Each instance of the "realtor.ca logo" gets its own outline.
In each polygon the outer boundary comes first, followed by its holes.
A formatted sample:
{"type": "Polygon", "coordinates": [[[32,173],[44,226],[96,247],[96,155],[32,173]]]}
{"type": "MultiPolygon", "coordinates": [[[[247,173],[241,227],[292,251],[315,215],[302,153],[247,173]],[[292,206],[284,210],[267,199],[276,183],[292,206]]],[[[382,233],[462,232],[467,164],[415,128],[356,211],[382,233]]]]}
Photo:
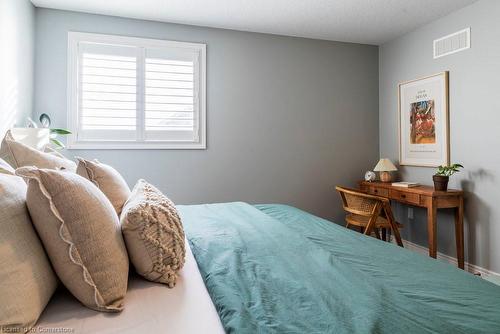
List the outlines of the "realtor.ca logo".
{"type": "Polygon", "coordinates": [[[0,326],[0,332],[3,333],[45,333],[49,334],[66,333],[73,333],[75,332],[74,328],[64,327],[48,327],[38,326],[32,327],[6,326],[0,326]]]}

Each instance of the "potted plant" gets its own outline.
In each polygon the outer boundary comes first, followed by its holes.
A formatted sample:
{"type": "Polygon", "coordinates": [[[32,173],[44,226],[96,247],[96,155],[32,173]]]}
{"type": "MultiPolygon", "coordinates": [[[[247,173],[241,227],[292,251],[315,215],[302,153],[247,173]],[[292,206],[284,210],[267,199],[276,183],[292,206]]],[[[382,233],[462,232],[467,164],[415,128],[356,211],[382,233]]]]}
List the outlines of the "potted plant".
{"type": "MultiPolygon", "coordinates": [[[[50,141],[54,146],[55,144],[55,149],[61,149],[65,148],[65,145],[60,141],[57,138],[58,135],[67,135],[72,133],[68,130],[59,128],[50,128],[51,123],[51,119],[50,118],[47,114],[43,113],[44,114],[41,114],[39,118],[40,124],[43,128],[49,128],[50,134],[50,141]]],[[[36,129],[37,125],[36,122],[35,122],[29,118],[28,117],[29,122],[27,127],[35,127],[36,129]]]]}
{"type": "Polygon", "coordinates": [[[435,175],[433,175],[433,177],[434,187],[436,191],[447,191],[449,179],[449,177],[457,172],[459,172],[459,168],[465,168],[460,164],[453,164],[449,166],[439,166],[437,171],[435,175]]]}

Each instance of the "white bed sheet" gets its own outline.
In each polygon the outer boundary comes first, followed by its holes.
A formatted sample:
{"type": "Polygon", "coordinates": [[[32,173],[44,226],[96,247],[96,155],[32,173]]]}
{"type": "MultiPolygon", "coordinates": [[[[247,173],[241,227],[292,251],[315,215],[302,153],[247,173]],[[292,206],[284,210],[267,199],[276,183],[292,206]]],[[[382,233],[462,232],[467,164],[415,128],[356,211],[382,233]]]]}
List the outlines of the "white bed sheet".
{"type": "Polygon", "coordinates": [[[143,333],[178,333],[182,334],[199,333],[225,333],[219,317],[207,291],[188,243],[186,243],[186,261],[175,287],[170,289],[164,285],[150,282],[136,275],[131,276],[125,302],[125,309],[119,314],[97,312],[86,308],[67,292],[59,292],[55,294],[44,311],[36,327],[41,331],[49,328],[59,330],[60,332],[82,334],[103,334],[118,333],[122,334],[143,333]]]}

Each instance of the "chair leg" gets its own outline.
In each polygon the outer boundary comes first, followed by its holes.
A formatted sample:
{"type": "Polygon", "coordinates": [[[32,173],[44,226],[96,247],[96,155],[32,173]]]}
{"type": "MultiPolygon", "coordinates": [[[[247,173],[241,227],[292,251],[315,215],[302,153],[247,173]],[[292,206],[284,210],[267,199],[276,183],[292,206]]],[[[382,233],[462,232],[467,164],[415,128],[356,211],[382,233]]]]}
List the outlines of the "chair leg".
{"type": "Polygon", "coordinates": [[[391,226],[391,229],[393,233],[397,243],[400,247],[404,247],[402,242],[398,227],[395,220],[394,216],[390,207],[390,206],[385,208],[387,218],[391,226]]]}
{"type": "Polygon", "coordinates": [[[380,232],[378,228],[374,228],[375,237],[380,240],[380,232]]]}
{"type": "Polygon", "coordinates": [[[372,212],[372,215],[369,220],[366,226],[364,233],[366,235],[371,235],[372,230],[374,230],[376,226],[376,222],[377,218],[380,214],[382,208],[380,203],[377,203],[374,208],[372,212]]]}
{"type": "Polygon", "coordinates": [[[397,243],[400,247],[404,247],[402,241],[399,231],[398,227],[397,227],[394,222],[394,225],[392,229],[393,232],[397,243]]]}
{"type": "Polygon", "coordinates": [[[362,226],[357,227],[359,228],[359,232],[363,234],[364,232],[364,227],[362,226]]]}
{"type": "Polygon", "coordinates": [[[382,239],[383,241],[387,241],[387,230],[386,228],[382,228],[381,231],[382,235],[382,239]]]}

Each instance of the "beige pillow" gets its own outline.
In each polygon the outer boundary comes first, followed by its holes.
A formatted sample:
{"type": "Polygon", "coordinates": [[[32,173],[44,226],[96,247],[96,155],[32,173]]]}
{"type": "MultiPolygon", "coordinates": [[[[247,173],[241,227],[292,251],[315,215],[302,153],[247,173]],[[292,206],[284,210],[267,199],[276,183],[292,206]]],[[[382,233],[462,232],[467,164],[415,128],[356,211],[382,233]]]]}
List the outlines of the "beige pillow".
{"type": "Polygon", "coordinates": [[[139,180],[134,188],[130,197],[123,209],[121,217],[122,230],[130,259],[136,270],[140,275],[151,281],[164,283],[171,287],[175,286],[178,271],[183,267],[185,259],[185,236],[179,215],[173,203],[156,188],[143,180],[139,180]]]}
{"type": "Polygon", "coordinates": [[[3,174],[14,175],[15,170],[4,160],[0,158],[0,174],[3,174]]]}
{"type": "Polygon", "coordinates": [[[78,161],[78,165],[76,170],[77,174],[89,180],[97,186],[108,198],[110,200],[118,215],[120,215],[124,204],[130,196],[130,189],[121,175],[111,166],[101,163],[96,158],[93,162],[79,157],[75,157],[78,161]]]}
{"type": "Polygon", "coordinates": [[[27,205],[35,227],[48,254],[50,260],[59,278],[72,294],[86,306],[94,310],[111,312],[123,310],[123,298],[126,293],[129,261],[120,230],[118,218],[114,209],[104,194],[89,181],[74,173],[33,167],[24,167],[16,170],[16,174],[28,178],[27,205]]]}
{"type": "Polygon", "coordinates": [[[26,205],[26,184],[19,176],[0,174],[0,333],[21,333],[33,326],[44,309],[55,290],[57,285],[57,278],[51,267],[41,243],[33,227],[26,205]]]}
{"type": "Polygon", "coordinates": [[[0,157],[10,164],[13,168],[17,168],[25,166],[36,166],[40,168],[56,169],[63,168],[72,171],[76,171],[76,164],[72,161],[65,158],[61,155],[53,150],[49,153],[43,152],[30,147],[16,141],[15,141],[9,129],[6,134],[0,146],[0,157]]]}

